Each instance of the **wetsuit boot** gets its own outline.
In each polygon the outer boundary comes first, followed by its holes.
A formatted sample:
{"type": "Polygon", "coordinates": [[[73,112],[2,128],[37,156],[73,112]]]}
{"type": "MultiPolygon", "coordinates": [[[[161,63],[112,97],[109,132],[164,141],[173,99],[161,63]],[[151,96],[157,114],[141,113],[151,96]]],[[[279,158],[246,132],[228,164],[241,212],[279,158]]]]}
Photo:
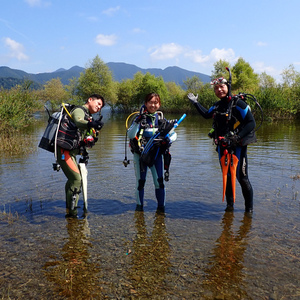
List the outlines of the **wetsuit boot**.
{"type": "Polygon", "coordinates": [[[226,199],[227,205],[225,209],[226,212],[232,212],[234,210],[234,206],[233,195],[231,181],[231,177],[232,176],[228,175],[226,189],[226,199]]]}
{"type": "Polygon", "coordinates": [[[245,200],[245,212],[248,213],[252,214],[253,212],[253,189],[251,184],[248,178],[244,178],[240,183],[241,184],[242,192],[243,195],[245,200]]]}
{"type": "Polygon", "coordinates": [[[157,202],[157,212],[160,213],[164,213],[165,211],[165,189],[163,188],[158,188],[160,189],[155,189],[155,191],[157,202]]]}
{"type": "Polygon", "coordinates": [[[73,191],[69,188],[66,193],[66,201],[67,211],[66,218],[77,218],[77,208],[79,197],[79,193],[75,187],[74,191],[73,191]]]}
{"type": "Polygon", "coordinates": [[[144,190],[145,180],[140,179],[138,182],[138,186],[136,192],[136,201],[137,199],[136,211],[143,211],[144,197],[144,190]]]}

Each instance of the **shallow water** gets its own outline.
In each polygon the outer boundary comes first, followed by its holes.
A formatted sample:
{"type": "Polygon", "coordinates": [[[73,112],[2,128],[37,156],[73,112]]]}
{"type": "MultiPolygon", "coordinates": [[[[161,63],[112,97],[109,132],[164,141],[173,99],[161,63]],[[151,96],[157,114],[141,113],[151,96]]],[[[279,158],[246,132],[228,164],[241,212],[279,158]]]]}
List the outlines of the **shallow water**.
{"type": "MultiPolygon", "coordinates": [[[[248,147],[249,176],[254,189],[254,218],[245,217],[243,199],[239,185],[234,213],[224,213],[225,205],[222,201],[222,179],[217,156],[211,141],[207,136],[211,123],[196,116],[188,116],[177,129],[178,139],[171,147],[172,159],[170,171],[170,181],[166,183],[167,199],[165,216],[155,214],[156,206],[151,175],[146,184],[144,212],[135,212],[134,188],[135,184],[134,171],[132,162],[125,168],[123,164],[124,154],[125,115],[112,115],[105,113],[105,124],[98,143],[90,152],[88,171],[89,216],[85,219],[65,220],[64,184],[66,180],[63,173],[52,171],[53,155],[37,146],[46,124],[42,118],[32,132],[31,144],[35,151],[21,156],[2,156],[0,166],[0,224],[1,228],[0,243],[0,299],[300,299],[300,255],[299,230],[300,208],[299,195],[300,124],[287,122],[275,124],[264,124],[257,134],[258,142],[248,147]]],[[[127,158],[132,159],[129,150],[127,158]]]]}

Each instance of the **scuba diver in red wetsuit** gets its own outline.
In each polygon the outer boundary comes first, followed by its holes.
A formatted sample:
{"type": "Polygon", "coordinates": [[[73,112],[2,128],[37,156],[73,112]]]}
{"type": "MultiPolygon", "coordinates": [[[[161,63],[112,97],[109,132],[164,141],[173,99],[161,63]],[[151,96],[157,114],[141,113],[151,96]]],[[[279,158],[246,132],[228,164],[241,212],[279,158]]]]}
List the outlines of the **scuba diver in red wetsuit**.
{"type": "Polygon", "coordinates": [[[245,202],[245,212],[252,214],[253,210],[253,189],[248,177],[247,145],[256,141],[255,132],[256,123],[250,109],[249,105],[242,99],[240,95],[235,96],[231,96],[231,75],[229,82],[223,77],[217,78],[210,83],[214,88],[215,94],[220,100],[207,110],[196,100],[199,98],[192,93],[188,93],[188,98],[194,105],[199,113],[206,119],[214,118],[213,128],[209,134],[214,140],[217,146],[216,151],[218,152],[223,175],[223,201],[226,194],[227,205],[225,211],[233,211],[235,199],[235,180],[237,178],[241,186],[243,195],[245,202]]]}

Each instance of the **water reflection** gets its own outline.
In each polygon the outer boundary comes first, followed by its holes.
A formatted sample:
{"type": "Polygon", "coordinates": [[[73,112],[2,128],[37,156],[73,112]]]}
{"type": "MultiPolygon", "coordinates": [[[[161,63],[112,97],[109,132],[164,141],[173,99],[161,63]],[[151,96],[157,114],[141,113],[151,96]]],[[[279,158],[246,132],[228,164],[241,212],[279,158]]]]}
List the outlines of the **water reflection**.
{"type": "Polygon", "coordinates": [[[217,239],[215,248],[212,250],[213,254],[209,260],[209,267],[205,270],[206,274],[203,285],[205,290],[209,290],[210,292],[209,299],[235,299],[243,299],[247,298],[247,293],[243,283],[244,254],[247,248],[248,241],[247,240],[250,229],[251,228],[252,218],[245,214],[241,222],[242,224],[235,235],[233,228],[234,214],[231,212],[226,212],[223,217],[222,222],[223,230],[220,237],[217,239]]]}
{"type": "Polygon", "coordinates": [[[80,220],[72,219],[66,219],[67,223],[66,227],[69,236],[61,251],[61,256],[58,258],[52,258],[44,266],[46,278],[55,284],[54,288],[57,295],[68,298],[77,299],[90,299],[96,297],[100,299],[98,279],[99,268],[98,264],[92,263],[90,259],[89,249],[92,245],[89,240],[90,231],[87,219],[80,220]]]}
{"type": "Polygon", "coordinates": [[[129,278],[131,279],[133,288],[132,293],[140,299],[146,299],[158,297],[162,297],[166,292],[164,292],[166,275],[170,272],[171,263],[170,262],[170,251],[169,239],[165,224],[165,216],[160,214],[156,214],[153,226],[153,230],[151,235],[149,235],[145,224],[144,212],[135,212],[136,239],[133,242],[133,252],[131,257],[132,261],[130,270],[129,271],[129,278]]]}

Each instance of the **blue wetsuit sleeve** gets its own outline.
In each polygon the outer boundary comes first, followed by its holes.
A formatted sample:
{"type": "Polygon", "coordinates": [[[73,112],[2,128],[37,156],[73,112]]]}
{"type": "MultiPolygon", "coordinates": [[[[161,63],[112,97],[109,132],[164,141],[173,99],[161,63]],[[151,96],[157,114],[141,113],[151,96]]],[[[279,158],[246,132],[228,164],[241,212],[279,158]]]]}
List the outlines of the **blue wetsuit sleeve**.
{"type": "Polygon", "coordinates": [[[199,113],[200,113],[203,118],[208,119],[212,118],[213,114],[214,106],[213,106],[208,110],[202,106],[199,102],[195,102],[197,103],[194,103],[194,105],[199,113]]]}
{"type": "Polygon", "coordinates": [[[241,139],[242,138],[249,134],[251,131],[255,129],[256,124],[250,108],[248,104],[241,100],[238,100],[236,104],[237,118],[240,123],[241,123],[239,133],[238,131],[238,135],[241,139]]]}
{"type": "Polygon", "coordinates": [[[136,138],[134,137],[136,136],[138,132],[140,127],[139,123],[133,122],[131,126],[130,127],[127,132],[129,140],[130,139],[136,138]]]}

